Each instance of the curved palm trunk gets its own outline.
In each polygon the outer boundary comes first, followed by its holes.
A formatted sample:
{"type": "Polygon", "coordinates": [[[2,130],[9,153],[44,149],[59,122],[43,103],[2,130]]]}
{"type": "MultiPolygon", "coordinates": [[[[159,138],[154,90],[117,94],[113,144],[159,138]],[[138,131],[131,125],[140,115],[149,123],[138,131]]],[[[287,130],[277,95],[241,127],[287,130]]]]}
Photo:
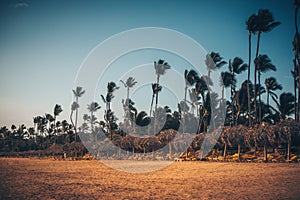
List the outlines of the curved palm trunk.
{"type": "Polygon", "coordinates": [[[293,75],[294,83],[294,117],[295,121],[298,121],[298,110],[297,95],[297,76],[295,75],[299,74],[295,72],[297,72],[297,67],[296,60],[295,56],[293,60],[294,68],[294,77],[293,75]]]}
{"type": "Polygon", "coordinates": [[[250,89],[250,76],[251,70],[250,72],[251,58],[251,33],[249,30],[248,37],[248,45],[249,43],[248,52],[248,70],[247,83],[247,87],[248,103],[248,114],[249,126],[251,126],[251,106],[250,89]]]}
{"type": "MultiPolygon", "coordinates": [[[[256,122],[257,120],[257,105],[256,98],[257,100],[256,90],[257,74],[257,70],[255,66],[254,69],[254,117],[256,122]]],[[[258,57],[259,50],[260,38],[261,32],[258,32],[257,42],[256,53],[255,59],[256,58],[258,57]]]]}
{"type": "MultiPolygon", "coordinates": [[[[71,122],[74,128],[75,132],[75,141],[76,143],[76,138],[77,136],[76,131],[77,133],[76,128],[76,124],[75,126],[72,118],[73,112],[73,110],[71,110],[70,119],[71,122]]],[[[70,144],[71,140],[69,137],[69,142],[70,144]]]]}

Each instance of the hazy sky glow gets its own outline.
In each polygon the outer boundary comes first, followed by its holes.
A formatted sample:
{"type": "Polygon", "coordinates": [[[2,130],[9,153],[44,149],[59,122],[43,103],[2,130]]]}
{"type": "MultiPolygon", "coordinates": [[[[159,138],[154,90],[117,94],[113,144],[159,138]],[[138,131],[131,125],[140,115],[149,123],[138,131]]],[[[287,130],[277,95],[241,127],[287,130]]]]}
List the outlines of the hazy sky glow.
{"type": "MultiPolygon", "coordinates": [[[[268,73],[267,77],[275,76],[282,85],[285,91],[293,91],[293,83],[290,73],[293,67],[292,42],[295,30],[293,22],[293,0],[253,0],[211,1],[207,0],[197,1],[175,1],[171,0],[159,1],[118,1],[114,0],[100,1],[39,1],[0,1],[0,84],[1,90],[0,103],[0,126],[9,126],[13,123],[17,125],[24,123],[28,126],[33,126],[33,117],[53,112],[53,108],[56,103],[61,104],[64,110],[59,119],[69,119],[70,107],[72,100],[72,91],[78,70],[91,51],[100,43],[111,36],[130,29],[146,27],[159,27],[171,29],[181,32],[192,38],[204,47],[207,52],[214,51],[218,52],[227,60],[238,56],[247,62],[248,58],[248,33],[246,29],[245,22],[251,14],[256,13],[259,8],[267,8],[273,13],[275,20],[280,21],[281,25],[269,33],[262,35],[260,53],[268,55],[278,70],[274,73],[268,73]]],[[[135,53],[141,59],[134,63],[130,57],[122,59],[122,67],[127,65],[134,66],[150,63],[164,56],[158,57],[157,52],[149,55],[144,52],[135,53]]],[[[184,66],[185,62],[175,59],[167,61],[183,72],[188,66],[184,66]]],[[[151,91],[149,91],[149,96],[145,97],[145,103],[150,105],[151,91]]],[[[105,93],[106,83],[98,94],[105,93]]],[[[155,77],[154,70],[147,78],[155,77]]],[[[254,38],[253,43],[253,55],[256,42],[254,38]]],[[[85,109],[87,105],[83,104],[80,108],[85,109]]],[[[137,87],[136,98],[139,99],[138,91],[137,87]]],[[[106,107],[98,98],[101,106],[106,107]]],[[[246,72],[240,78],[245,79],[246,72]]],[[[118,80],[114,80],[124,89],[118,80]]],[[[262,81],[266,78],[263,74],[262,81]]],[[[135,77],[139,82],[140,77],[135,77]]],[[[98,117],[102,118],[100,112],[98,117]]],[[[167,75],[161,79],[167,78],[167,75]]]]}

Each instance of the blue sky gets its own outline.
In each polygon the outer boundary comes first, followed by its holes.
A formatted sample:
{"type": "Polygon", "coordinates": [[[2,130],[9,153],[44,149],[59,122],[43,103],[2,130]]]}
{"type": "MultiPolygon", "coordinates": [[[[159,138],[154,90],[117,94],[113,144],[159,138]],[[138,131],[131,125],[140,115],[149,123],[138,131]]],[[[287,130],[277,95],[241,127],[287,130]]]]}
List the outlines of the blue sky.
{"type": "MultiPolygon", "coordinates": [[[[33,126],[32,119],[35,116],[53,112],[53,108],[56,103],[61,104],[64,110],[59,119],[68,119],[70,111],[69,107],[72,101],[72,90],[78,70],[85,59],[97,45],[113,35],[133,28],[150,27],[161,27],[176,30],[192,38],[204,47],[208,52],[213,51],[219,52],[226,60],[238,56],[247,61],[248,34],[245,28],[245,22],[250,15],[257,12],[259,8],[267,8],[272,12],[276,20],[283,23],[271,32],[262,35],[260,53],[267,53],[277,68],[277,72],[267,74],[275,76],[282,85],[285,91],[293,91],[293,83],[290,73],[293,67],[292,61],[293,55],[291,44],[295,30],[293,22],[293,0],[248,0],[242,1],[238,0],[224,1],[220,0],[214,1],[205,0],[199,1],[173,1],[169,0],[161,1],[118,1],[114,0],[106,1],[27,1],[0,1],[0,86],[1,90],[0,103],[0,126],[24,123],[28,126],[33,126]]],[[[148,64],[150,58],[146,57],[144,62],[148,64]]],[[[246,78],[246,72],[240,78],[246,78]]],[[[86,109],[86,105],[81,105],[82,109],[86,109]]],[[[105,92],[105,87],[99,94],[105,92]]],[[[255,38],[252,45],[255,46],[255,38]]],[[[100,105],[104,108],[102,101],[100,105]]],[[[156,56],[152,61],[157,60],[156,56]]]]}

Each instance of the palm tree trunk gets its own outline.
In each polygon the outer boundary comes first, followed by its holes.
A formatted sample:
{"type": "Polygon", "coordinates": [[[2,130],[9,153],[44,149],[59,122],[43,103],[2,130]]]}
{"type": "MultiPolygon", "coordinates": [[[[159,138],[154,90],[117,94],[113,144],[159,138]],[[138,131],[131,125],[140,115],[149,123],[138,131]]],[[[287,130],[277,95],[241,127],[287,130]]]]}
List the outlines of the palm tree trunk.
{"type": "Polygon", "coordinates": [[[267,162],[268,161],[267,154],[267,145],[265,143],[264,148],[264,161],[267,162]]]}
{"type": "MultiPolygon", "coordinates": [[[[72,120],[73,110],[71,110],[70,119],[71,122],[74,127],[75,133],[75,143],[76,141],[76,136],[77,138],[76,133],[76,125],[74,125],[73,118],[72,120]]],[[[71,143],[70,137],[69,139],[69,143],[71,143]]]]}
{"type": "MultiPolygon", "coordinates": [[[[255,115],[254,116],[256,122],[257,118],[257,105],[256,98],[257,100],[256,89],[256,85],[257,79],[256,81],[257,74],[257,70],[255,66],[254,68],[254,113],[255,115]]],[[[256,54],[255,58],[257,58],[258,57],[259,49],[260,38],[261,32],[258,32],[257,43],[256,50],[256,54]]]]}
{"type": "Polygon", "coordinates": [[[241,146],[242,145],[238,144],[238,160],[240,160],[241,146]]]}
{"type": "MultiPolygon", "coordinates": [[[[154,134],[158,133],[157,132],[157,113],[158,99],[158,92],[157,90],[156,97],[155,108],[154,123],[154,134]]],[[[159,75],[157,75],[157,87],[159,87],[159,75]]]]}
{"type": "Polygon", "coordinates": [[[227,145],[225,141],[224,148],[223,157],[223,161],[225,161],[226,157],[227,149],[227,145]]]}
{"type": "MultiPolygon", "coordinates": [[[[299,36],[298,25],[297,21],[298,13],[298,5],[295,4],[298,3],[295,1],[294,19],[294,20],[296,32],[296,39],[295,60],[296,66],[294,66],[298,68],[297,72],[298,70],[298,76],[300,76],[299,74],[300,72],[300,62],[298,52],[299,36]]],[[[300,78],[298,78],[298,95],[297,112],[297,118],[299,122],[300,120],[299,112],[300,104],[300,78]]],[[[296,102],[295,103],[296,105],[296,102]]]]}
{"type": "Polygon", "coordinates": [[[250,72],[251,58],[251,33],[249,30],[248,37],[248,42],[249,46],[248,51],[248,70],[247,83],[247,87],[248,103],[248,114],[249,126],[251,126],[251,104],[250,100],[251,102],[250,93],[250,74],[251,70],[250,72]]]}
{"type": "Polygon", "coordinates": [[[183,120],[183,125],[182,123],[183,127],[182,126],[183,133],[185,133],[185,116],[186,108],[186,104],[187,100],[186,102],[187,95],[187,91],[188,87],[187,89],[187,83],[185,87],[184,100],[184,105],[182,118],[183,120]]]}
{"type": "Polygon", "coordinates": [[[297,70],[296,58],[293,59],[294,67],[294,78],[293,76],[294,82],[294,117],[295,121],[299,121],[298,118],[298,111],[299,107],[298,109],[297,96],[297,76],[295,75],[299,74],[297,72],[296,74],[297,70]]]}
{"type": "Polygon", "coordinates": [[[259,106],[258,104],[259,112],[259,124],[261,121],[261,95],[260,91],[261,83],[260,84],[261,75],[260,68],[258,71],[258,86],[259,92],[258,90],[259,100],[259,106]]]}
{"type": "MultiPolygon", "coordinates": [[[[78,108],[76,108],[75,124],[75,126],[73,125],[74,126],[75,136],[75,143],[77,140],[77,135],[78,137],[77,128],[78,114],[78,108]]],[[[76,102],[78,105],[78,97],[76,97],[76,102]]]]}
{"type": "MultiPolygon", "coordinates": [[[[234,109],[234,88],[232,84],[231,85],[231,110],[232,114],[231,112],[232,118],[232,124],[230,125],[234,126],[235,123],[235,119],[234,114],[235,116],[234,109]]],[[[234,78],[234,72],[232,72],[233,76],[234,78]]]]}

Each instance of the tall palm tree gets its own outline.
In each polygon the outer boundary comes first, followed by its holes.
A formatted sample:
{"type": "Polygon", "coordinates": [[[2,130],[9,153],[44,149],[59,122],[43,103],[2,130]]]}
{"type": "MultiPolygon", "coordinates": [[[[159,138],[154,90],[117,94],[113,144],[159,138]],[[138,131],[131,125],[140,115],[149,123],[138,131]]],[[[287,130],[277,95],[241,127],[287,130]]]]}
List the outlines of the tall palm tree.
{"type": "Polygon", "coordinates": [[[269,99],[270,95],[271,97],[274,101],[275,102],[278,98],[277,93],[276,95],[275,91],[280,90],[282,90],[282,86],[277,82],[276,78],[272,77],[270,77],[265,79],[265,84],[267,95],[267,105],[269,108],[269,99]]]}
{"type": "Polygon", "coordinates": [[[82,87],[78,86],[77,86],[75,90],[74,89],[72,90],[74,95],[76,104],[75,104],[73,102],[71,109],[71,113],[72,111],[71,117],[73,113],[74,111],[72,109],[72,108],[76,109],[75,110],[76,112],[75,119],[75,123],[73,124],[75,132],[75,141],[77,141],[77,126],[78,116],[79,100],[78,100],[85,92],[82,87]],[[73,103],[74,105],[74,108],[73,105],[73,103]]]}
{"type": "MultiPolygon", "coordinates": [[[[248,68],[248,65],[244,63],[244,62],[241,58],[237,57],[235,57],[232,62],[229,59],[229,71],[231,72],[233,79],[238,74],[240,74],[248,68]]],[[[234,110],[234,106],[235,102],[234,103],[235,89],[235,85],[233,84],[231,84],[231,109],[233,126],[235,124],[235,120],[234,116],[235,116],[234,110]]]]}
{"type": "Polygon", "coordinates": [[[90,119],[91,127],[91,131],[92,133],[94,129],[93,124],[94,126],[94,120],[92,119],[95,119],[94,113],[102,107],[96,102],[91,102],[93,103],[89,104],[87,108],[90,113],[90,119]]]}
{"type": "Polygon", "coordinates": [[[249,126],[251,126],[251,104],[250,87],[250,77],[251,55],[251,40],[252,34],[256,32],[256,25],[257,15],[253,14],[248,18],[248,19],[246,22],[246,28],[248,31],[248,63],[247,86],[248,104],[248,114],[249,126]]]}
{"type": "MultiPolygon", "coordinates": [[[[255,59],[257,58],[259,54],[260,40],[261,34],[269,32],[282,23],[275,21],[273,16],[271,12],[267,9],[259,9],[256,19],[256,25],[255,23],[256,28],[255,29],[255,33],[257,33],[257,37],[256,54],[255,59]]],[[[255,66],[254,71],[254,85],[256,85],[257,69],[255,66]]],[[[254,109],[256,113],[256,93],[254,90],[254,109]]],[[[256,119],[256,115],[255,113],[255,117],[256,119]]]]}
{"type": "MultiPolygon", "coordinates": [[[[157,78],[156,82],[157,86],[158,88],[159,86],[160,77],[166,73],[166,70],[170,69],[171,67],[168,63],[161,59],[159,59],[158,62],[154,61],[154,65],[155,71],[157,78]]],[[[155,113],[157,113],[158,99],[158,93],[157,91],[156,96],[155,109],[155,113]]],[[[154,133],[156,133],[156,128],[157,124],[156,120],[157,120],[155,115],[154,118],[154,133]]]]}
{"type": "Polygon", "coordinates": [[[300,55],[299,57],[300,49],[300,37],[298,29],[298,9],[300,5],[300,0],[295,0],[294,5],[295,5],[294,14],[295,32],[295,34],[293,42],[294,57],[293,61],[294,65],[294,78],[295,96],[295,120],[300,121],[299,113],[300,105],[300,82],[299,74],[300,70],[300,55]],[[296,85],[298,84],[298,101],[297,103],[296,90],[296,85]],[[297,82],[296,78],[298,78],[298,83],[297,82]]]}
{"type": "MultiPolygon", "coordinates": [[[[272,64],[270,59],[267,55],[263,54],[265,55],[260,55],[256,58],[254,62],[255,64],[255,68],[258,74],[258,84],[260,88],[261,86],[261,82],[260,84],[261,78],[261,73],[264,73],[271,70],[274,71],[276,71],[276,67],[272,64]]],[[[257,121],[261,122],[261,94],[260,92],[258,93],[259,99],[259,120],[257,121]]],[[[253,100],[256,101],[256,99],[253,100]]]]}

